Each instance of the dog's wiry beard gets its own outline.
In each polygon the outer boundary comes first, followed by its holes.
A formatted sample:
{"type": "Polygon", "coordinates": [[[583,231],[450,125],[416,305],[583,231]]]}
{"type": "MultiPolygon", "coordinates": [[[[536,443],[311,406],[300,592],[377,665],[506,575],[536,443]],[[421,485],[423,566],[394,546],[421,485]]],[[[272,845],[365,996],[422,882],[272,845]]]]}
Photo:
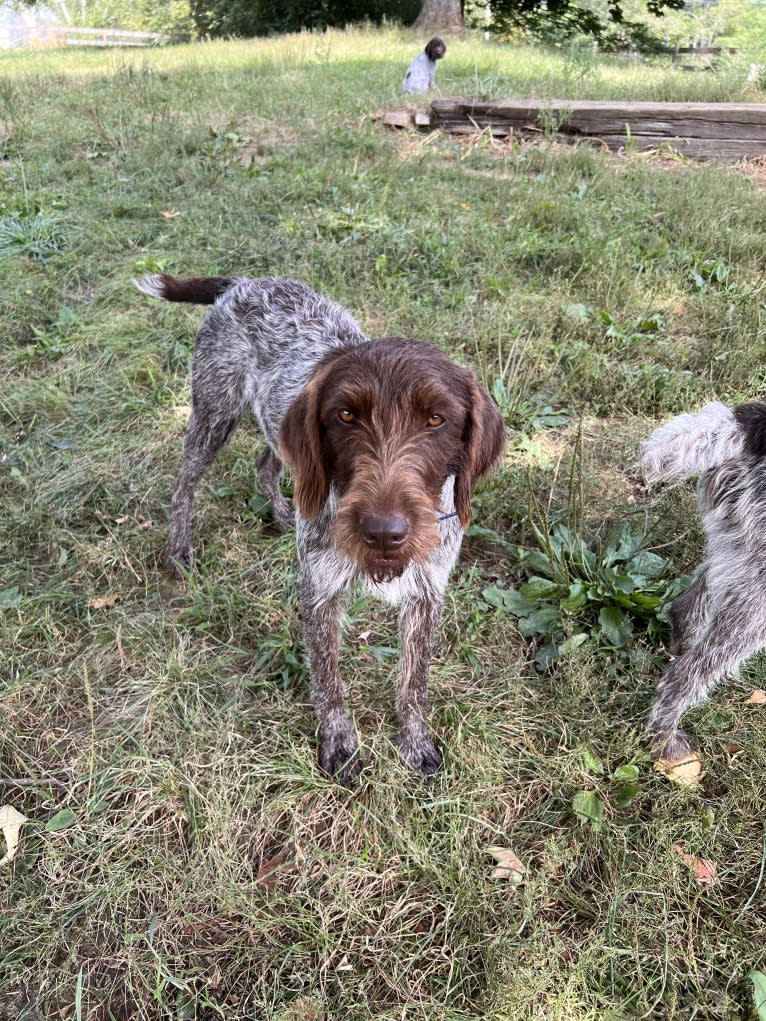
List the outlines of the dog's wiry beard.
{"type": "Polygon", "coordinates": [[[440,489],[432,494],[424,491],[422,466],[416,464],[410,456],[405,463],[395,463],[386,471],[376,462],[363,459],[351,483],[341,497],[332,534],[337,545],[368,578],[377,583],[393,580],[401,575],[411,561],[423,562],[440,540],[436,523],[440,500],[440,489]],[[378,514],[384,511],[395,512],[407,519],[409,526],[406,541],[397,549],[385,550],[371,547],[365,542],[360,523],[367,514],[378,514]]]}

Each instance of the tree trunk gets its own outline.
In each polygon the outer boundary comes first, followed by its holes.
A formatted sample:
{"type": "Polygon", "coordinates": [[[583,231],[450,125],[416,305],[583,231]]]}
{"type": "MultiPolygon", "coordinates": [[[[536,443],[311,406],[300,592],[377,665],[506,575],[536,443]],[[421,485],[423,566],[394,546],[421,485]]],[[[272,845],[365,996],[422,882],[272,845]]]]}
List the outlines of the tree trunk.
{"type": "Polygon", "coordinates": [[[465,27],[463,17],[461,0],[423,0],[420,13],[413,26],[416,30],[423,31],[443,30],[456,31],[463,31],[465,27]]]}

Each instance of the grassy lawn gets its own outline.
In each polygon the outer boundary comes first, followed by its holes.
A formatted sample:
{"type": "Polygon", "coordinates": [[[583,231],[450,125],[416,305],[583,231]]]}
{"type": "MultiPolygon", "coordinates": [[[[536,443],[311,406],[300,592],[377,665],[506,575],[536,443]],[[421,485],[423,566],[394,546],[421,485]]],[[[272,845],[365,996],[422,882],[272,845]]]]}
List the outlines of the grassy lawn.
{"type": "MultiPolygon", "coordinates": [[[[0,58],[0,799],[28,816],[16,859],[0,869],[0,1019],[456,1019],[756,1019],[751,971],[765,968],[764,709],[743,702],[766,683],[758,661],[687,718],[705,763],[701,783],[684,789],[653,771],[640,731],[665,659],[662,623],[635,618],[632,636],[615,639],[581,609],[560,615],[556,663],[542,670],[545,629],[524,638],[502,594],[524,582],[562,524],[602,551],[619,522],[660,558],[665,581],[688,572],[702,553],[691,488],[648,495],[638,482],[636,444],[662,417],[715,398],[731,402],[764,393],[766,196],[758,173],[652,155],[615,157],[593,149],[400,135],[384,130],[370,115],[400,102],[399,81],[422,41],[400,32],[353,32],[129,53],[9,53],[0,58]],[[358,599],[350,608],[343,665],[357,726],[371,759],[359,788],[348,792],[319,775],[297,612],[293,535],[276,536],[254,484],[255,429],[242,427],[203,482],[195,521],[198,567],[183,584],[157,569],[189,400],[186,370],[201,309],[152,303],[132,289],[131,277],[160,270],[181,274],[281,274],[299,278],[348,307],[370,333],[427,337],[483,376],[510,427],[503,468],[476,493],[475,524],[450,587],[431,687],[433,728],[445,751],[445,771],[427,786],[398,766],[392,712],[396,622],[380,606],[358,599]],[[493,877],[492,846],[512,849],[527,867],[523,884],[493,877]],[[700,885],[685,854],[714,862],[715,881],[700,885]]],[[[566,51],[557,56],[472,40],[453,41],[438,73],[442,93],[764,101],[735,63],[698,76],[566,51]]]]}

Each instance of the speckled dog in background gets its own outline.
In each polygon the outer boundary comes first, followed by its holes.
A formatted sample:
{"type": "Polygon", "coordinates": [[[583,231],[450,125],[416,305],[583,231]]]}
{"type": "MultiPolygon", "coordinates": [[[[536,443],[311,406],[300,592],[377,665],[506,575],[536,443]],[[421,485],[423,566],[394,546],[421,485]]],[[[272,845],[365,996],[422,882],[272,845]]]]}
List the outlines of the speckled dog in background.
{"type": "Polygon", "coordinates": [[[402,88],[405,93],[412,94],[424,93],[435,87],[436,62],[445,56],[447,49],[443,41],[437,37],[433,37],[427,44],[423,51],[413,60],[408,69],[402,84],[402,88]]]}

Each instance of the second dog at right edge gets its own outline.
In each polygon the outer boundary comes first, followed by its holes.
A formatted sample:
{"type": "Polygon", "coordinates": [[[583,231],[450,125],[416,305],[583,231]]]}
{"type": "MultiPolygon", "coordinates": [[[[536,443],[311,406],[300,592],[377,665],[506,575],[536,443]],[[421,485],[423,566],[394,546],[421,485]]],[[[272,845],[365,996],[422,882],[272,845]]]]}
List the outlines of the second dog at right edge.
{"type": "Polygon", "coordinates": [[[697,569],[689,589],[673,601],[671,610],[673,659],[664,672],[647,724],[647,736],[655,753],[673,762],[691,753],[692,741],[678,726],[684,711],[706,699],[711,691],[749,657],[766,647],[766,403],[752,402],[733,407],[713,401],[695,414],[682,414],[654,431],[641,445],[641,464],[648,483],[698,477],[698,506],[706,536],[706,559],[697,569]]]}

